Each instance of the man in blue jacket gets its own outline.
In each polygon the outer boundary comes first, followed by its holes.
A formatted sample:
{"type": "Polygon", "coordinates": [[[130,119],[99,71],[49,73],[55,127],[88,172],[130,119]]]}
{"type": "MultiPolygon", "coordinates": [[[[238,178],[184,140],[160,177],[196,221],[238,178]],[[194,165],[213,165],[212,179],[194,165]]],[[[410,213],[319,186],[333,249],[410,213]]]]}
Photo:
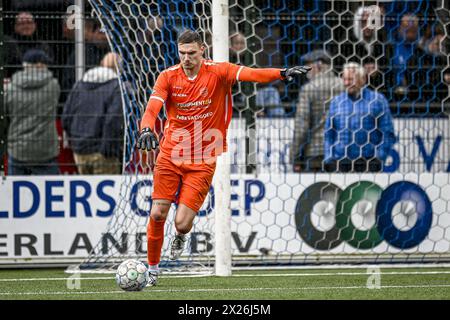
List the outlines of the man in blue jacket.
{"type": "Polygon", "coordinates": [[[113,53],[108,53],[103,59],[100,66],[88,70],[80,81],[75,84],[65,104],[62,116],[62,125],[69,139],[70,146],[74,153],[74,159],[80,174],[121,174],[121,160],[123,152],[123,138],[124,132],[123,109],[118,77],[116,70],[118,57],[113,53]]]}
{"type": "Polygon", "coordinates": [[[388,102],[383,95],[367,88],[366,84],[367,76],[363,67],[355,62],[344,65],[343,74],[343,80],[346,91],[334,98],[331,102],[325,125],[324,147],[325,151],[325,170],[331,172],[377,172],[382,171],[384,162],[396,140],[394,133],[393,122],[388,102]]]}

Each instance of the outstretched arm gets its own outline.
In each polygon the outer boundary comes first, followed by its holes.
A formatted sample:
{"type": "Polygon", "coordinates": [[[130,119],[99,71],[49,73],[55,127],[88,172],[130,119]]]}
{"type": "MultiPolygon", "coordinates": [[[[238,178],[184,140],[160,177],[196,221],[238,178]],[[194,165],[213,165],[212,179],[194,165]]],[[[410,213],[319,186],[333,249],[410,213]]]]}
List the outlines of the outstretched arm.
{"type": "Polygon", "coordinates": [[[253,68],[242,66],[239,70],[236,78],[238,81],[266,83],[275,81],[283,79],[281,75],[281,69],[273,68],[253,68]]]}
{"type": "Polygon", "coordinates": [[[264,83],[270,82],[278,80],[286,80],[291,81],[295,75],[300,75],[305,74],[312,68],[304,66],[298,66],[290,68],[285,69],[269,68],[253,68],[242,66],[238,71],[236,78],[239,81],[255,82],[264,83]]]}

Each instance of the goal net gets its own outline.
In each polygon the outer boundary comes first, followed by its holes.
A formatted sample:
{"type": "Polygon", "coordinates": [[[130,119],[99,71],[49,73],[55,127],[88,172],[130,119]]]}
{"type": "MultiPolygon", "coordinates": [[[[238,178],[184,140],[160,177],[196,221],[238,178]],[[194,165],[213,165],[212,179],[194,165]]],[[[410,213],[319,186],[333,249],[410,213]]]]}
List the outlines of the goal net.
{"type": "MultiPolygon", "coordinates": [[[[449,125],[445,106],[449,104],[448,91],[450,82],[448,33],[449,23],[448,3],[441,1],[332,1],[307,0],[279,1],[256,0],[229,0],[229,20],[229,56],[231,62],[252,67],[285,67],[310,63],[315,74],[288,83],[278,82],[263,86],[250,83],[237,83],[233,90],[233,117],[229,131],[231,235],[232,266],[281,266],[306,264],[445,262],[450,260],[449,125]],[[357,62],[367,74],[367,89],[378,94],[375,99],[386,107],[374,115],[356,108],[345,111],[339,99],[345,86],[341,79],[345,63],[357,62]],[[342,158],[329,161],[340,153],[342,158]]],[[[90,0],[93,12],[101,22],[113,51],[121,56],[120,77],[126,127],[125,160],[120,199],[104,236],[81,267],[85,269],[112,268],[128,257],[145,258],[147,221],[151,203],[153,154],[139,154],[135,148],[138,126],[156,79],[161,70],[178,63],[176,38],[181,29],[190,28],[201,32],[207,49],[204,56],[212,58],[212,22],[211,1],[146,1],[90,0]]],[[[167,220],[161,267],[169,269],[209,270],[214,263],[215,245],[214,226],[217,197],[212,187],[189,235],[189,242],[181,260],[168,262],[168,244],[173,233],[174,204],[167,220]]],[[[165,118],[162,112],[156,129],[161,133],[165,118]]]]}

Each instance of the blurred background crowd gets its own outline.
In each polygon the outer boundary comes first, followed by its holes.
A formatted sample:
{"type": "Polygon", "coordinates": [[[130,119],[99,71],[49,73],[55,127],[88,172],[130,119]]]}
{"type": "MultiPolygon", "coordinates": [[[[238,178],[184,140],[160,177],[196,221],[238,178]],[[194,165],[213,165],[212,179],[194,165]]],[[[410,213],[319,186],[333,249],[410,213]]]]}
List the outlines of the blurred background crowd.
{"type": "MultiPolygon", "coordinates": [[[[445,115],[450,83],[448,12],[445,0],[423,1],[369,1],[359,2],[311,0],[303,1],[275,1],[256,0],[243,2],[242,8],[252,1],[254,22],[241,21],[240,13],[230,9],[230,17],[233,22],[230,32],[230,62],[259,67],[282,67],[303,64],[313,67],[308,77],[288,85],[280,82],[254,88],[239,84],[233,91],[235,117],[257,120],[261,117],[295,118],[294,140],[286,143],[291,143],[291,159],[295,171],[309,170],[303,163],[309,145],[319,145],[320,162],[325,155],[323,138],[330,105],[333,99],[348,88],[342,81],[345,66],[355,62],[353,70],[361,73],[364,79],[363,87],[381,94],[392,117],[429,117],[445,115]]],[[[74,18],[74,13],[68,9],[75,1],[41,0],[12,0],[3,5],[2,41],[3,45],[1,60],[4,89],[1,132],[3,142],[0,147],[7,174],[118,174],[122,172],[124,123],[118,68],[124,59],[111,51],[106,34],[86,3],[84,22],[84,62],[81,75],[77,77],[74,18]]],[[[150,91],[154,76],[166,67],[177,63],[176,35],[184,26],[182,11],[189,12],[195,1],[160,1],[166,15],[153,15],[143,18],[142,26],[134,32],[138,53],[149,58],[148,72],[152,74],[143,91],[150,91]],[[179,13],[180,19],[172,19],[179,13]]],[[[210,34],[205,34],[206,45],[210,45],[210,34]]]]}

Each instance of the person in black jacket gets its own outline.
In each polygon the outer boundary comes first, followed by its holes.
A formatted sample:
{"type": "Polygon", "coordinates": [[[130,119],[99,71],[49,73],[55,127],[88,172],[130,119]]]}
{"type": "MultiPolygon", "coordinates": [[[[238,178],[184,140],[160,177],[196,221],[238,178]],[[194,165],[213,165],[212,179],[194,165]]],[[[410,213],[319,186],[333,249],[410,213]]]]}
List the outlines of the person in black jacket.
{"type": "MultiPolygon", "coordinates": [[[[104,56],[109,52],[109,48],[107,40],[106,33],[102,31],[100,23],[97,19],[91,18],[86,18],[84,21],[85,25],[84,29],[85,49],[85,63],[87,70],[98,66],[104,56]]],[[[72,89],[76,81],[75,76],[75,49],[73,46],[71,50],[63,64],[65,65],[62,69],[61,79],[62,89],[61,101],[65,101],[67,97],[67,93],[72,89]]],[[[63,49],[67,50],[68,48],[63,49]]]]}
{"type": "Polygon", "coordinates": [[[445,34],[437,34],[422,48],[417,48],[414,55],[410,58],[405,76],[407,87],[407,96],[409,101],[429,104],[436,106],[440,106],[443,101],[448,97],[448,86],[450,83],[450,67],[447,62],[448,55],[442,45],[445,38],[445,34]]]}
{"type": "Polygon", "coordinates": [[[74,159],[80,174],[120,174],[123,149],[124,120],[122,100],[117,71],[118,56],[113,53],[107,53],[101,62],[101,66],[88,70],[80,81],[75,84],[65,104],[62,116],[62,126],[68,137],[70,146],[74,152],[74,159]]]}
{"type": "Polygon", "coordinates": [[[42,40],[42,30],[40,30],[34,16],[30,12],[22,11],[17,14],[14,21],[14,28],[11,36],[5,35],[4,41],[5,47],[4,54],[6,65],[6,77],[8,78],[12,76],[12,74],[20,70],[24,55],[28,51],[32,49],[38,49],[44,51],[47,56],[53,61],[53,53],[50,47],[46,42],[42,40]]]}

